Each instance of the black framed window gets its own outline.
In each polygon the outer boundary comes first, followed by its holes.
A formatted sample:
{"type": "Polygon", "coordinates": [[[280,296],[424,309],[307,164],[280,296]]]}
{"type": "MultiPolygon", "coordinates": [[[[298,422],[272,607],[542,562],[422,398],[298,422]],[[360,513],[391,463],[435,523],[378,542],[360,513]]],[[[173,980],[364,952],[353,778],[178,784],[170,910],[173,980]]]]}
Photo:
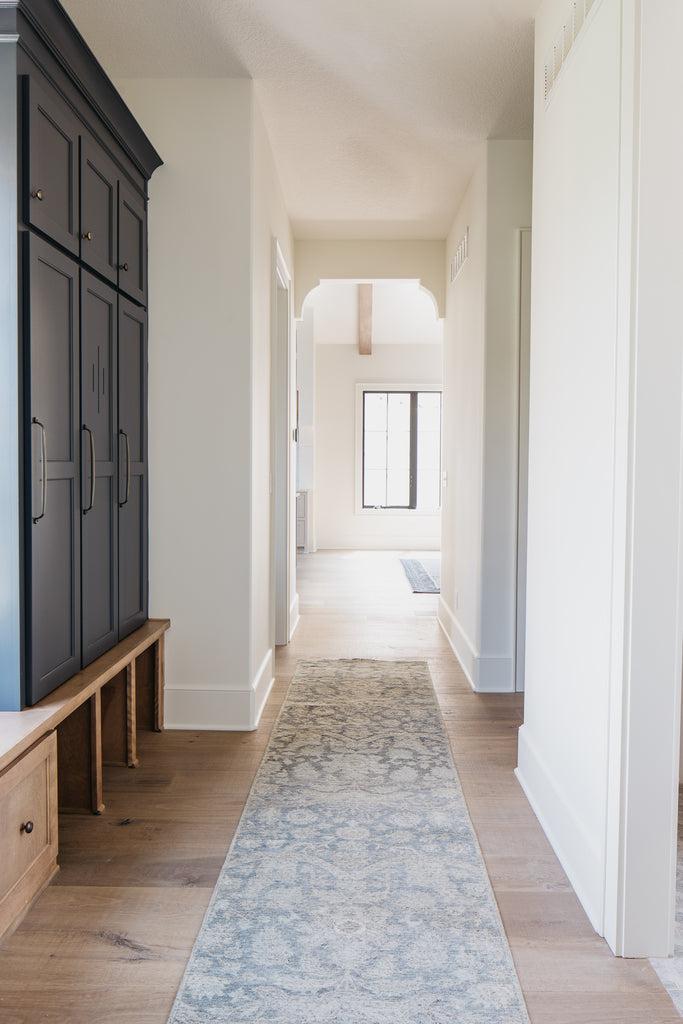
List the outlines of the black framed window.
{"type": "Polygon", "coordinates": [[[362,508],[420,509],[432,511],[440,507],[441,451],[441,393],[437,391],[388,391],[364,390],[363,394],[362,485],[362,508]]]}

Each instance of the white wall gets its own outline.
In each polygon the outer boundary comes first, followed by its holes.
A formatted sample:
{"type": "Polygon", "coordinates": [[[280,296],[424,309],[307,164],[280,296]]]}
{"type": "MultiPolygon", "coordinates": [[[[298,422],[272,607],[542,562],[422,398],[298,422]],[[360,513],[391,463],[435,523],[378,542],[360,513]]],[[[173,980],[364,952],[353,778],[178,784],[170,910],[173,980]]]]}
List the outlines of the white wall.
{"type": "Polygon", "coordinates": [[[667,97],[680,94],[681,72],[675,44],[682,27],[682,11],[660,2],[642,6],[631,0],[603,0],[595,5],[560,74],[547,105],[543,95],[544,62],[568,12],[565,0],[546,0],[537,17],[532,268],[532,303],[525,723],[520,733],[518,775],[595,928],[622,956],[665,955],[673,943],[673,897],[681,660],[680,589],[681,389],[681,245],[683,221],[678,193],[683,169],[681,133],[670,129],[667,97]]]}
{"type": "MultiPolygon", "coordinates": [[[[372,282],[372,345],[427,344],[440,345],[443,339],[443,323],[437,316],[433,296],[422,287],[418,281],[392,280],[376,280],[372,282]]],[[[356,281],[326,281],[309,293],[304,306],[304,314],[310,310],[315,316],[315,344],[345,344],[358,346],[359,318],[359,287],[356,281]]]]}
{"type": "Polygon", "coordinates": [[[243,80],[146,79],[118,81],[119,91],[165,160],[150,182],[149,227],[149,306],[150,615],[171,617],[166,664],[166,721],[172,727],[251,728],[271,679],[266,607],[269,521],[262,498],[267,489],[269,456],[267,383],[269,379],[270,227],[277,229],[292,253],[287,226],[279,210],[273,173],[253,99],[253,83],[243,80]]]}
{"type": "MultiPolygon", "coordinates": [[[[266,695],[265,687],[273,677],[273,629],[271,603],[272,568],[270,475],[271,471],[271,411],[274,406],[271,396],[272,292],[274,268],[274,241],[278,244],[288,272],[292,270],[293,246],[289,222],[280,185],[260,109],[253,98],[253,136],[252,318],[253,326],[251,380],[252,394],[251,448],[252,502],[251,644],[253,685],[263,703],[266,695]]],[[[294,604],[296,592],[295,546],[290,552],[290,605],[294,604]]],[[[293,538],[294,490],[292,485],[290,500],[293,538]]],[[[289,359],[294,360],[294,343],[291,339],[292,352],[289,359]]],[[[297,468],[293,460],[292,473],[297,468]]]]}
{"type": "Polygon", "coordinates": [[[409,384],[417,389],[421,386],[441,386],[442,345],[375,345],[371,356],[359,356],[357,346],[346,344],[317,344],[316,349],[315,489],[316,544],[318,548],[439,550],[440,518],[439,513],[428,515],[414,512],[359,510],[360,500],[356,492],[356,463],[358,448],[356,383],[409,384]]]}
{"type": "Polygon", "coordinates": [[[444,342],[444,468],[448,477],[443,497],[442,574],[439,619],[472,685],[479,690],[514,690],[515,682],[516,533],[520,251],[520,230],[531,222],[531,142],[522,141],[493,141],[483,146],[476,171],[456,216],[445,247],[449,264],[467,230],[469,255],[455,281],[448,287],[444,342]]]}
{"type": "Polygon", "coordinates": [[[298,239],[295,248],[295,315],[300,317],[306,296],[323,280],[418,280],[434,297],[436,315],[443,318],[445,310],[444,240],[320,240],[298,239]]]}
{"type": "MultiPolygon", "coordinates": [[[[315,358],[314,313],[312,308],[305,306],[302,319],[297,322],[297,380],[299,424],[299,436],[297,450],[297,491],[311,491],[315,484],[314,459],[315,441],[314,423],[315,419],[315,358]]],[[[312,536],[309,531],[309,549],[313,551],[312,536]]]]}

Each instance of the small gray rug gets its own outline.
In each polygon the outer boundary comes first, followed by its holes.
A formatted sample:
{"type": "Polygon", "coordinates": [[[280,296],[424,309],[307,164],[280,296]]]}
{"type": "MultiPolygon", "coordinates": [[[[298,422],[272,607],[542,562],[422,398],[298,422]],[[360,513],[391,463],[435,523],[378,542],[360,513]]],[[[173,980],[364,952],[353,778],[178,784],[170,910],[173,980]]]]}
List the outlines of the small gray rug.
{"type": "Polygon", "coordinates": [[[408,580],[414,593],[425,593],[436,594],[440,593],[440,559],[405,559],[401,558],[400,560],[408,580]]]}
{"type": "Polygon", "coordinates": [[[171,1024],[455,1024],[525,1024],[529,1021],[493,894],[463,798],[426,664],[422,662],[313,661],[300,663],[223,868],[170,1017],[171,1024]]]}

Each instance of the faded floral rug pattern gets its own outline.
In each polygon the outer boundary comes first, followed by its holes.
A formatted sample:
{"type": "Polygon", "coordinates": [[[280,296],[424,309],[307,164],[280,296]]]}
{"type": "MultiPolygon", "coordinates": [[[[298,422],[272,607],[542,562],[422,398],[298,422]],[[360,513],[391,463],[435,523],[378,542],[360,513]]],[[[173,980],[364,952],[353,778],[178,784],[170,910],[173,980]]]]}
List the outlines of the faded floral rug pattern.
{"type": "Polygon", "coordinates": [[[426,662],[312,661],[300,663],[220,876],[170,1018],[171,1024],[502,1024],[529,1024],[497,908],[460,789],[426,662]]]}

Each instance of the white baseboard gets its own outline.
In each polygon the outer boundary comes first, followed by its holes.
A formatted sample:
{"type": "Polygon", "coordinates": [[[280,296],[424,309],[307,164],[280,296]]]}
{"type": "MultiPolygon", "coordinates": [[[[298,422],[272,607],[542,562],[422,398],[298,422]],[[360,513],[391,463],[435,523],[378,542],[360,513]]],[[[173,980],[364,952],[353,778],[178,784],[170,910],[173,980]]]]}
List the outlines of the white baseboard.
{"type": "Polygon", "coordinates": [[[251,709],[251,729],[255,729],[258,725],[264,707],[274,682],[273,650],[269,648],[253,681],[251,693],[252,698],[251,709]]]}
{"type": "Polygon", "coordinates": [[[164,725],[166,729],[187,730],[252,731],[256,728],[274,681],[273,670],[273,651],[268,650],[249,688],[241,689],[178,689],[164,688],[164,725]]]}
{"type": "Polygon", "coordinates": [[[507,693],[515,691],[514,660],[511,656],[493,656],[479,654],[462,628],[455,615],[441,595],[438,606],[437,619],[466,677],[475,692],[507,693]]]}
{"type": "Polygon", "coordinates": [[[601,851],[556,784],[533,741],[527,726],[522,725],[519,732],[518,765],[515,773],[534,811],[593,927],[599,935],[604,936],[603,891],[603,859],[601,851]]]}
{"type": "Polygon", "coordinates": [[[437,619],[461,667],[473,690],[475,689],[477,653],[467,636],[462,629],[454,614],[441,594],[438,603],[437,619]]]}
{"type": "Polygon", "coordinates": [[[509,656],[496,656],[478,655],[476,662],[475,688],[477,692],[508,693],[515,692],[514,659],[509,656]]]}
{"type": "Polygon", "coordinates": [[[290,632],[289,639],[291,640],[294,635],[296,629],[299,622],[300,614],[299,607],[299,596],[297,591],[290,607],[290,632]]]}

